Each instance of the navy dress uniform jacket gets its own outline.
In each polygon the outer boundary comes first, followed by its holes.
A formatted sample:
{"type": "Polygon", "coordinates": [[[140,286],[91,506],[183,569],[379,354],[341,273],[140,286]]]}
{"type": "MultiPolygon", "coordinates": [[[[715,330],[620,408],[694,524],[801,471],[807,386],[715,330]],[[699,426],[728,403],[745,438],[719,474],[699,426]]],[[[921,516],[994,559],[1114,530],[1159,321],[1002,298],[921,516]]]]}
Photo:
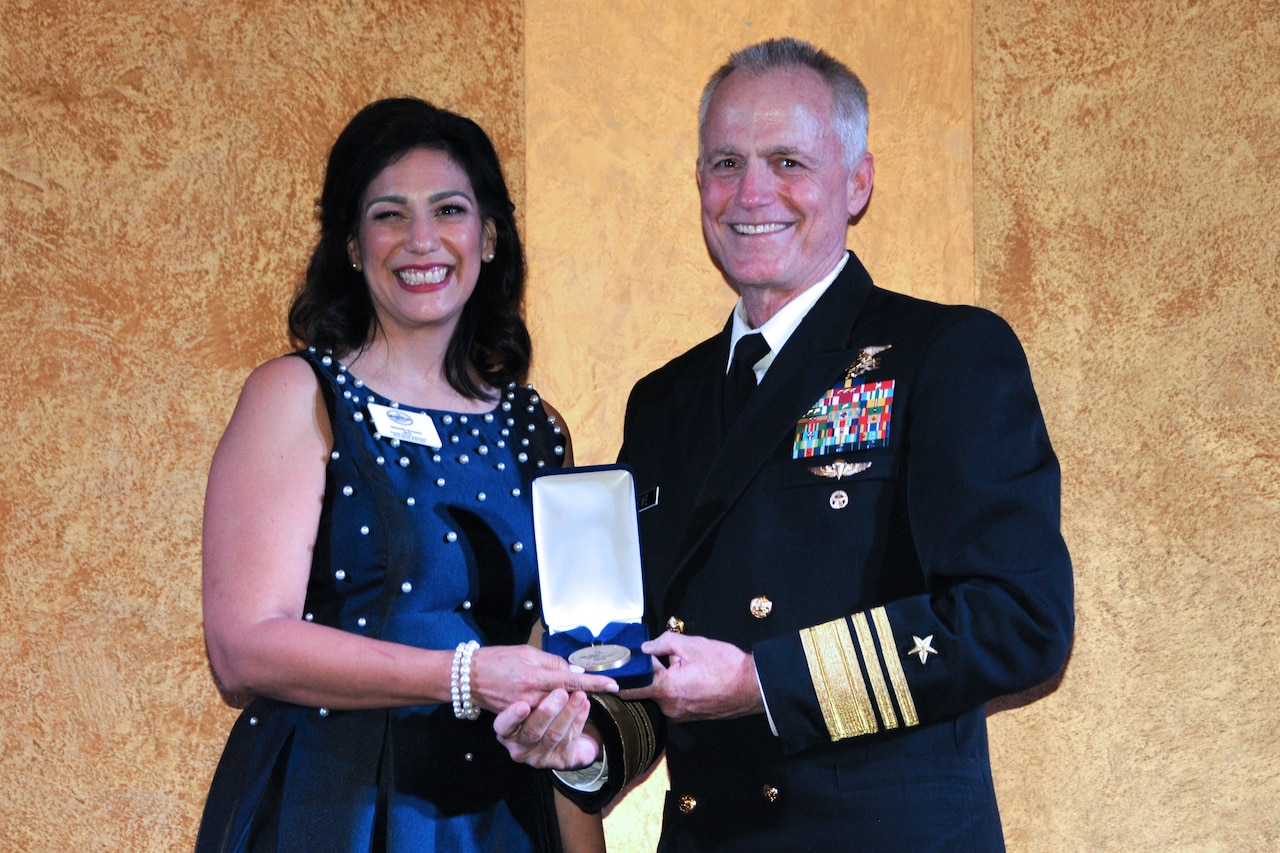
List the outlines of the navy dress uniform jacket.
{"type": "Polygon", "coordinates": [[[845,268],[784,345],[735,424],[726,433],[720,413],[731,326],[638,382],[629,398],[620,460],[633,468],[641,504],[640,523],[650,631],[682,623],[684,632],[731,642],[753,654],[776,737],[765,716],[668,725],[667,761],[670,779],[661,850],[1000,850],[1003,842],[988,758],[984,702],[1044,682],[1064,666],[1073,632],[1072,577],[1068,553],[1059,532],[1060,476],[1022,349],[1005,321],[980,308],[936,304],[878,289],[853,255],[845,268]],[[828,391],[849,385],[883,389],[893,382],[887,430],[855,446],[810,441],[812,456],[804,456],[804,421],[828,391]]]}

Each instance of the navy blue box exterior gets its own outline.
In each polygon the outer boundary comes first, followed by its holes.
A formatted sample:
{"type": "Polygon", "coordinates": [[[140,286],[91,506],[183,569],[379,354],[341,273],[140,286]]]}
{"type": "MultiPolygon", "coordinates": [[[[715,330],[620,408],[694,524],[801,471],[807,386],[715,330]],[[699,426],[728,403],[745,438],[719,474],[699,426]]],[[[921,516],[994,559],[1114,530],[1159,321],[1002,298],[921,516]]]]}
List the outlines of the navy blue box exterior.
{"type": "Polygon", "coordinates": [[[543,647],[545,651],[566,658],[579,649],[597,644],[616,644],[628,648],[632,654],[630,660],[620,668],[594,673],[612,678],[624,689],[644,687],[652,684],[653,674],[651,657],[639,650],[642,643],[649,639],[647,626],[643,623],[609,623],[598,636],[592,636],[588,629],[582,628],[543,635],[543,647]]]}

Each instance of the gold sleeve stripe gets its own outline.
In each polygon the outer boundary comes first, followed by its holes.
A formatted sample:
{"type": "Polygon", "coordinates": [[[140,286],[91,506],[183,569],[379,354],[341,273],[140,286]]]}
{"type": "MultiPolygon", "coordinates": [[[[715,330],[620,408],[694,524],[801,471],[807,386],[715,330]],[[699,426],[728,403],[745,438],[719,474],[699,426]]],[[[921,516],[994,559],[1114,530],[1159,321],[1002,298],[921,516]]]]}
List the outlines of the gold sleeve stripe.
{"type": "Polygon", "coordinates": [[[651,765],[656,758],[655,751],[656,742],[654,732],[650,720],[640,707],[639,703],[633,702],[628,702],[623,705],[627,710],[634,726],[638,743],[636,760],[628,769],[628,780],[637,776],[651,765]]]}
{"type": "Polygon", "coordinates": [[[879,660],[866,614],[860,612],[853,615],[853,623],[868,678],[886,730],[898,728],[898,721],[879,660]]]}
{"type": "Polygon", "coordinates": [[[654,762],[656,750],[656,736],[649,719],[638,702],[626,702],[610,694],[592,694],[591,698],[611,718],[619,733],[622,754],[620,762],[624,785],[640,775],[654,762]]]}
{"type": "Polygon", "coordinates": [[[877,732],[878,726],[846,619],[840,618],[799,632],[815,692],[832,741],[877,732]]]}
{"type": "Polygon", "coordinates": [[[887,614],[883,607],[875,607],[870,611],[876,630],[881,648],[884,652],[882,658],[888,673],[906,727],[918,725],[919,721],[910,689],[903,670],[900,657],[887,614]]]}

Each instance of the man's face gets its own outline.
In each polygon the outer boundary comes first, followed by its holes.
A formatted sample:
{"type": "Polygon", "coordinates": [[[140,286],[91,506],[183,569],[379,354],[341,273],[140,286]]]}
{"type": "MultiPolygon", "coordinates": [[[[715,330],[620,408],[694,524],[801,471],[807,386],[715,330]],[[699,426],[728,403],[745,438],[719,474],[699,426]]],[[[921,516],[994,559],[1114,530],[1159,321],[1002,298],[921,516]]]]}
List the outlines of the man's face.
{"type": "Polygon", "coordinates": [[[852,170],[846,165],[843,149],[834,127],[832,97],[826,84],[811,69],[797,68],[752,77],[735,71],[723,81],[710,102],[703,128],[698,173],[704,235],[709,248],[729,283],[748,300],[759,296],[779,307],[829,273],[844,252],[847,224],[867,204],[874,172],[868,154],[852,170]]]}

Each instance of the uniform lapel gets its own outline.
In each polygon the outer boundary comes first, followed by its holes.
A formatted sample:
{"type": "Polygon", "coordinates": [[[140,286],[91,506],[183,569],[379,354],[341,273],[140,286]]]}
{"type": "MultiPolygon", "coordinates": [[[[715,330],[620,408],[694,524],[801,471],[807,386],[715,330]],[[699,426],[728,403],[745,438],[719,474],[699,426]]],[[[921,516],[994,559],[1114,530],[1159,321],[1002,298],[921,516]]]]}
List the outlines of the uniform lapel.
{"type": "MultiPolygon", "coordinates": [[[[836,382],[858,353],[850,345],[852,323],[872,287],[871,280],[855,255],[851,255],[845,269],[819,301],[811,309],[781,351],[721,445],[713,454],[679,551],[673,577],[685,569],[689,561],[779,445],[793,435],[797,423],[813,403],[836,382]]],[[[723,332],[724,344],[718,348],[728,360],[728,330],[723,332]]],[[[711,399],[718,407],[720,396],[711,399]]],[[[720,416],[710,415],[718,425],[720,416]]],[[[723,377],[717,388],[723,390],[723,377]]]]}

